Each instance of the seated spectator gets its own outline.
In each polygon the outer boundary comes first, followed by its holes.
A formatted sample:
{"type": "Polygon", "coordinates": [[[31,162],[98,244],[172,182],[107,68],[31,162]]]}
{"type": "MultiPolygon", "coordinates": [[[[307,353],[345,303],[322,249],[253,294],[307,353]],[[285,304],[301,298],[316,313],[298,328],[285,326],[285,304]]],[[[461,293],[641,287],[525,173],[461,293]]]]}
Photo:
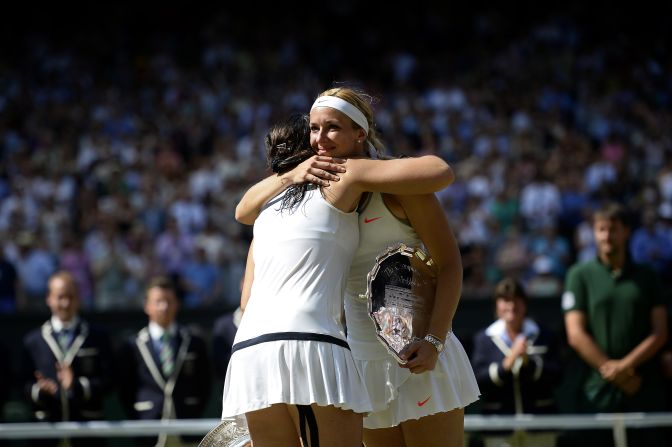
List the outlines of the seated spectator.
{"type": "Polygon", "coordinates": [[[198,246],[195,250],[193,259],[185,262],[180,274],[181,284],[184,293],[183,304],[185,308],[196,308],[214,304],[221,295],[221,281],[218,274],[218,269],[216,264],[209,261],[207,258],[205,249],[198,246]]]}
{"type": "MultiPolygon", "coordinates": [[[[554,340],[548,332],[527,316],[527,296],[521,284],[512,278],[505,278],[498,283],[495,289],[495,307],[497,320],[474,336],[472,363],[482,395],[481,395],[483,414],[548,414],[556,411],[553,391],[560,378],[560,364],[554,340]]],[[[507,445],[530,446],[555,446],[555,433],[516,432],[512,434],[492,434],[484,437],[486,447],[507,445]]]]}
{"type": "Polygon", "coordinates": [[[655,208],[648,208],[642,212],[642,226],[638,228],[633,232],[630,243],[630,248],[633,260],[638,263],[646,263],[651,265],[658,273],[663,275],[671,270],[672,264],[672,240],[666,232],[663,224],[655,208]]]}
{"type": "Polygon", "coordinates": [[[514,225],[503,235],[503,239],[495,249],[494,260],[495,265],[502,275],[517,278],[523,277],[530,261],[530,255],[527,242],[526,237],[518,226],[514,225]]]}
{"type": "Polygon", "coordinates": [[[527,282],[526,287],[530,296],[543,298],[546,297],[559,297],[563,289],[563,285],[559,278],[553,274],[553,261],[548,257],[544,255],[539,255],[534,261],[532,267],[533,274],[527,282]]]}
{"type": "Polygon", "coordinates": [[[28,310],[37,311],[42,310],[44,306],[44,298],[47,294],[47,286],[50,277],[56,270],[56,265],[54,260],[47,251],[42,248],[41,244],[41,240],[32,233],[27,231],[20,233],[17,237],[16,244],[18,248],[18,254],[16,260],[12,260],[16,268],[21,286],[21,290],[25,295],[21,300],[28,310]]]}
{"type": "Polygon", "coordinates": [[[559,279],[563,278],[570,260],[570,248],[568,243],[563,236],[559,235],[555,225],[549,225],[533,233],[530,238],[530,254],[536,258],[542,256],[551,262],[551,273],[559,279]]]}

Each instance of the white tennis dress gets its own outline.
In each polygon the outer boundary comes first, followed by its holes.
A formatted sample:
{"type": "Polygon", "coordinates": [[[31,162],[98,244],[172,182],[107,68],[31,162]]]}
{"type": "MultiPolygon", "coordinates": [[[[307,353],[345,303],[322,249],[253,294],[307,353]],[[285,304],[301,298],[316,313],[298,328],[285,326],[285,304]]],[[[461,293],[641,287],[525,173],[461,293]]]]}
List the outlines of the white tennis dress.
{"type": "Polygon", "coordinates": [[[331,405],[361,413],[371,411],[371,406],[363,381],[346,341],[342,319],[345,278],[358,243],[357,213],[344,213],[326,201],[318,189],[310,189],[297,209],[279,211],[281,195],[270,202],[260,214],[254,225],[254,279],[249,300],[236,335],[224,385],[222,417],[230,417],[279,403],[306,405],[313,403],[324,406],[331,405]]]}
{"type": "Polygon", "coordinates": [[[368,314],[366,302],[358,296],[366,292],[366,277],[377,257],[389,247],[401,241],[412,247],[422,247],[422,242],[411,226],[395,217],[384,203],[380,193],[372,193],[368,204],[359,217],[359,231],[361,240],[350,270],[345,301],[345,311],[348,330],[347,339],[358,366],[362,372],[374,411],[364,418],[364,427],[373,429],[395,426],[404,421],[464,407],[477,400],[480,393],[470,362],[460,342],[451,331],[447,335],[444,348],[433,371],[413,375],[408,369],[401,368],[375,335],[374,324],[368,314]]]}

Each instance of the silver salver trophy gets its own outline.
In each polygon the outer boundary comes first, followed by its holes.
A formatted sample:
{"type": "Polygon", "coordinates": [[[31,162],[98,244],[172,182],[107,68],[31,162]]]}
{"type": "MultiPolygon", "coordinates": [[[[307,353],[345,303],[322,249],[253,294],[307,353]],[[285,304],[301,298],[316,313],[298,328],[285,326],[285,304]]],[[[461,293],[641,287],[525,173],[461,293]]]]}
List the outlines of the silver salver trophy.
{"type": "Polygon", "coordinates": [[[407,362],[399,356],[403,349],[415,340],[421,339],[426,335],[434,302],[437,271],[435,263],[425,252],[418,248],[409,247],[402,242],[390,247],[377,257],[372,269],[367,276],[367,289],[365,295],[360,297],[367,300],[369,317],[373,320],[378,338],[398,362],[402,364],[407,362]]]}
{"type": "Polygon", "coordinates": [[[251,447],[251,439],[247,427],[242,418],[231,419],[226,419],[221,422],[206,435],[200,442],[198,447],[251,447]]]}

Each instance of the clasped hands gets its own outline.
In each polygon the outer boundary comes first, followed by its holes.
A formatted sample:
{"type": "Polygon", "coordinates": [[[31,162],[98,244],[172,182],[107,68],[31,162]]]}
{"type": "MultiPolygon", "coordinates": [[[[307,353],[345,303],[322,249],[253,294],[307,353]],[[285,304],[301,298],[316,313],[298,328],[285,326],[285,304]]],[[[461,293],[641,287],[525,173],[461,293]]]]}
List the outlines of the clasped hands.
{"type": "Polygon", "coordinates": [[[523,335],[518,335],[512,344],[510,351],[502,361],[502,366],[505,371],[510,371],[518,358],[522,359],[522,364],[525,365],[528,363],[529,359],[527,352],[527,338],[523,335]]]}
{"type": "Polygon", "coordinates": [[[70,365],[63,363],[56,363],[56,366],[58,383],[52,379],[45,377],[39,370],[34,373],[40,391],[44,392],[51,396],[55,396],[58,393],[59,385],[68,392],[71,389],[74,381],[74,373],[70,365]]]}
{"type": "Polygon", "coordinates": [[[634,395],[640,389],[642,380],[640,376],[636,373],[634,369],[624,364],[623,360],[614,360],[610,359],[603,363],[598,370],[603,378],[604,379],[620,389],[628,395],[634,395]]]}

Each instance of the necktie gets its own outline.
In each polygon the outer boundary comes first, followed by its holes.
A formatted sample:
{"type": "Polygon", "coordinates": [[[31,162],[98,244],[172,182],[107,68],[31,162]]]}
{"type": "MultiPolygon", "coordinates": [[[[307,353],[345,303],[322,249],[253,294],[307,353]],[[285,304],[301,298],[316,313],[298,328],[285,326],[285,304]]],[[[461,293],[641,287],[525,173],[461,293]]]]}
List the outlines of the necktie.
{"type": "Polygon", "coordinates": [[[168,377],[172,374],[174,367],[174,359],[173,350],[170,338],[170,335],[165,331],[161,338],[160,358],[162,369],[164,376],[168,377]]]}
{"type": "Polygon", "coordinates": [[[63,329],[58,333],[57,338],[57,340],[61,349],[64,353],[68,349],[70,342],[70,337],[69,330],[63,329]]]}

